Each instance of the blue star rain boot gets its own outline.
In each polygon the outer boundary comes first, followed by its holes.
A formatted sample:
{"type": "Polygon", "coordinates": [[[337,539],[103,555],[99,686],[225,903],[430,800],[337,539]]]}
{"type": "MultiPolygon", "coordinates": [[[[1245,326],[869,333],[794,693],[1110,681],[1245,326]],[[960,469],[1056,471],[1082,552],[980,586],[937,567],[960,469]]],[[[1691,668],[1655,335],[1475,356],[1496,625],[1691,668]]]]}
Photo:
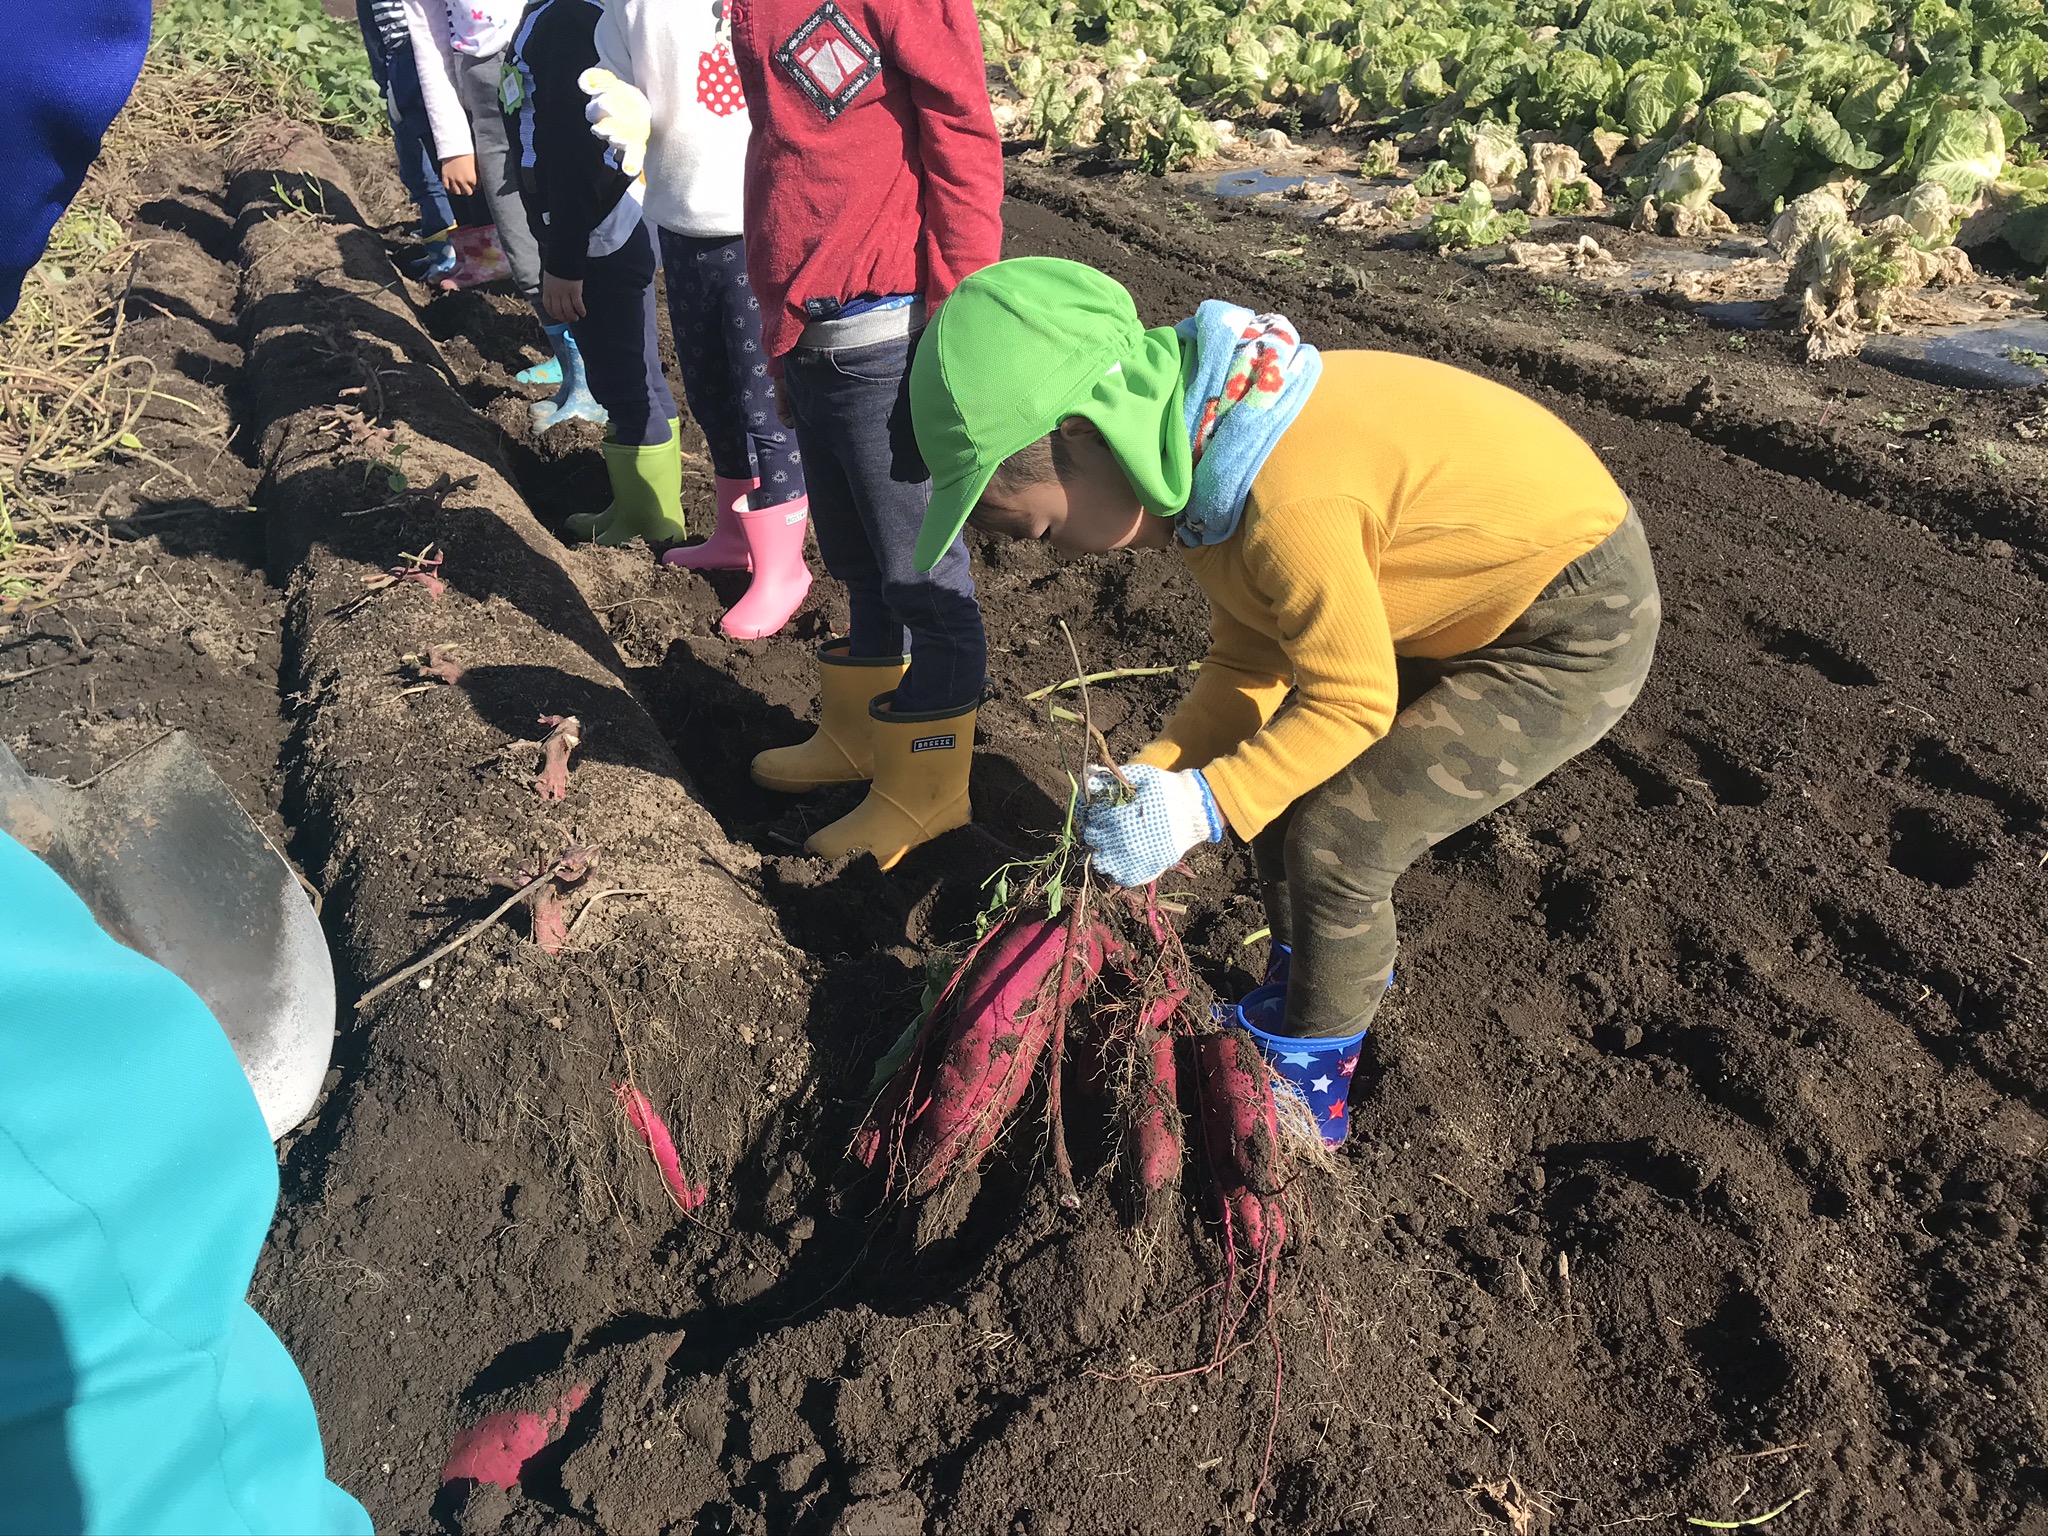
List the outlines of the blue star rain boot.
{"type": "Polygon", "coordinates": [[[1306,1105],[1326,1145],[1341,1145],[1348,1132],[1348,1096],[1367,1030],[1348,1037],[1299,1039],[1272,1034],[1259,1025],[1278,1026],[1285,1016],[1285,985],[1268,985],[1252,991],[1236,1008],[1236,1023],[1250,1035],[1270,1065],[1306,1105]]]}

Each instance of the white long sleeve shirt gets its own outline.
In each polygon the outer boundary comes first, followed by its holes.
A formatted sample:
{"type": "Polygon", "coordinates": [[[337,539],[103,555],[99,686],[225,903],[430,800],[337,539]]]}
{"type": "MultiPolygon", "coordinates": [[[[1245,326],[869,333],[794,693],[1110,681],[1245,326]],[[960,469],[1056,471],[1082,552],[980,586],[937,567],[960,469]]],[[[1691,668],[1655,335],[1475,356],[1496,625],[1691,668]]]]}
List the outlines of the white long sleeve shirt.
{"type": "Polygon", "coordinates": [[[645,162],[646,216],[661,228],[699,238],[739,236],[743,231],[744,166],[750,123],[740,80],[731,55],[724,3],[681,3],[677,0],[609,0],[595,28],[601,65],[639,89],[650,101],[651,129],[645,162]]]}
{"type": "Polygon", "coordinates": [[[475,152],[468,117],[461,104],[453,76],[450,56],[452,48],[446,3],[442,0],[404,0],[406,20],[437,162],[475,152]]]}
{"type": "Polygon", "coordinates": [[[509,44],[524,10],[524,0],[429,0],[430,4],[443,4],[448,22],[450,45],[455,52],[486,58],[502,53],[509,44]]]}

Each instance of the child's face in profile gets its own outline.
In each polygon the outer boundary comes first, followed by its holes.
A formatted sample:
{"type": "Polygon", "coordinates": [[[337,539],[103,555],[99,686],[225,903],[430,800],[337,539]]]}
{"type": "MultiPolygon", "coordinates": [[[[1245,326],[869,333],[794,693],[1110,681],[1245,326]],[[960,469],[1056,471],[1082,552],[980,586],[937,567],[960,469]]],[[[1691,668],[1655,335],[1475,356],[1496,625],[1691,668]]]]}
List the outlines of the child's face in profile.
{"type": "Polygon", "coordinates": [[[1070,462],[1067,473],[1005,492],[992,488],[981,497],[968,521],[977,529],[1017,539],[1042,540],[1063,551],[1073,553],[1097,553],[1132,547],[1165,548],[1172,540],[1172,519],[1148,514],[1098,429],[1084,418],[1070,417],[1059,428],[1070,462]]]}

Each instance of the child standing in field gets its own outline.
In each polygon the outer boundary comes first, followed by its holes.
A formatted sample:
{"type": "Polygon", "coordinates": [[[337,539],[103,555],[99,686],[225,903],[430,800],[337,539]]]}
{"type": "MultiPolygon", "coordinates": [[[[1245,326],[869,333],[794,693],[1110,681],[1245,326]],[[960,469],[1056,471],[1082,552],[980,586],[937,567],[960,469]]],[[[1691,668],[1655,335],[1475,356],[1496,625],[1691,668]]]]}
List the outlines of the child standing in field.
{"type": "Polygon", "coordinates": [[[849,593],[850,637],[821,649],[820,726],[807,742],[758,755],[752,777],[766,787],[796,793],[835,783],[871,781],[861,805],[811,837],[806,848],[826,857],[867,849],[887,869],[914,846],[969,820],[968,784],[975,717],[985,680],[986,644],[965,550],[955,539],[920,569],[912,557],[931,489],[911,428],[907,388],[911,359],[926,321],[964,276],[997,259],[1000,245],[1001,148],[988,100],[977,18],[968,0],[728,0],[733,50],[752,123],[745,186],[746,261],[762,317],[763,346],[799,440],[821,556],[849,593]]]}
{"type": "Polygon", "coordinates": [[[1253,844],[1274,942],[1267,983],[1239,1004],[1235,1016],[1335,1142],[1344,1138],[1350,1078],[1396,959],[1394,882],[1425,850],[1521,793],[1604,736],[1638,694],[1652,661],[1661,613],[1650,552],[1637,514],[1591,448],[1539,404],[1447,364],[1383,352],[1317,353],[1282,319],[1212,300],[1177,327],[1145,330],[1125,289],[1089,267],[1045,257],[1000,262],[965,281],[927,334],[911,380],[916,432],[937,486],[917,553],[921,565],[940,559],[964,523],[1074,551],[1175,548],[1211,599],[1212,642],[1189,697],[1126,771],[1135,796],[1092,770],[1082,832],[1097,870],[1124,886],[1153,882],[1193,847],[1233,831],[1253,844]]]}
{"type": "Polygon", "coordinates": [[[641,536],[652,542],[678,542],[684,534],[680,502],[681,458],[674,402],[660,366],[655,331],[653,242],[642,216],[642,180],[611,165],[586,116],[587,99],[578,79],[597,65],[596,30],[602,7],[593,0],[531,0],[513,36],[501,93],[542,266],[541,306],[551,322],[569,327],[594,394],[609,416],[602,450],[614,498],[605,512],[570,517],[570,532],[614,545],[641,536]]]}
{"type": "Polygon", "coordinates": [[[663,563],[693,570],[736,569],[754,573],[748,591],[720,622],[725,633],[741,640],[778,632],[804,599],[812,580],[803,552],[809,503],[793,431],[781,421],[762,343],[760,311],[747,275],[743,222],[744,169],[749,127],[746,104],[730,49],[725,0],[609,0],[595,30],[601,68],[585,79],[595,131],[615,147],[608,159],[630,171],[646,168],[646,217],[656,230],[682,384],[692,413],[705,433],[714,471],[716,526],[708,541],[666,551],[663,563]]]}
{"type": "MultiPolygon", "coordinates": [[[[541,305],[541,264],[534,226],[521,192],[520,157],[509,134],[507,113],[500,100],[508,50],[523,15],[520,0],[406,0],[420,8],[438,67],[467,117],[473,152],[451,157],[441,144],[443,184],[453,193],[481,192],[488,203],[515,289],[541,312],[543,326],[560,368],[557,396],[530,406],[537,431],[576,419],[603,423],[606,415],[588,388],[582,358],[567,323],[548,315],[541,305]]],[[[429,107],[441,91],[429,90],[429,107]]],[[[420,59],[424,83],[428,60],[420,59]]]]}
{"type": "MultiPolygon", "coordinates": [[[[439,152],[403,0],[358,0],[357,16],[372,74],[384,98],[401,180],[419,211],[418,235],[427,248],[413,275],[432,284],[453,277],[458,258],[450,239],[458,224],[473,224],[475,219],[460,216],[438,173],[439,152]]],[[[455,136],[444,119],[442,133],[450,135],[450,155],[470,152],[466,121],[455,136]]]]}

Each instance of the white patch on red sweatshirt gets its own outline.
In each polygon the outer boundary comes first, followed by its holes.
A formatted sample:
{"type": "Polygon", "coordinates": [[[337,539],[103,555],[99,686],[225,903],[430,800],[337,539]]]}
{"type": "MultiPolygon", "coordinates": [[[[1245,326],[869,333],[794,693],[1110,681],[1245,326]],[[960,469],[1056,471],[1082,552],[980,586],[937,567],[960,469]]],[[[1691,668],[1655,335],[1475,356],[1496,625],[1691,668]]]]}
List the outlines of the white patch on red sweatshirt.
{"type": "Polygon", "coordinates": [[[787,75],[829,121],[834,121],[881,72],[880,54],[832,0],[826,0],[775,50],[774,58],[787,75]]]}

